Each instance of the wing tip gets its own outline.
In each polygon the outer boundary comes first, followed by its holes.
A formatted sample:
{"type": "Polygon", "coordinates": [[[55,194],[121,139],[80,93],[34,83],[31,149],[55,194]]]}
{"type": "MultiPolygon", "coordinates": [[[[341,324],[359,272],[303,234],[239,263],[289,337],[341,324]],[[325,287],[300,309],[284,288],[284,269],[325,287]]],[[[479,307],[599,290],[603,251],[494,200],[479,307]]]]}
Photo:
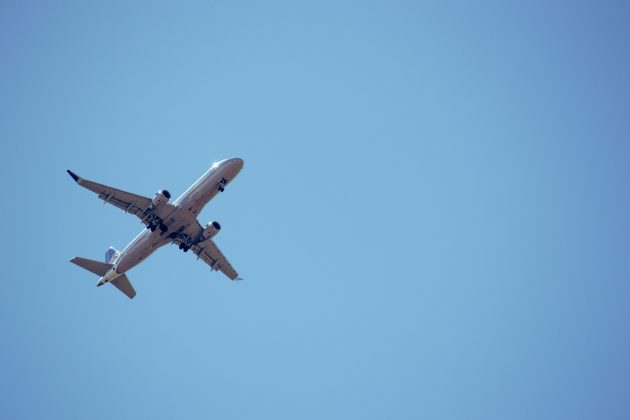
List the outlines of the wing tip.
{"type": "Polygon", "coordinates": [[[80,177],[71,171],[72,170],[67,169],[66,172],[72,177],[75,182],[79,182],[80,177]]]}

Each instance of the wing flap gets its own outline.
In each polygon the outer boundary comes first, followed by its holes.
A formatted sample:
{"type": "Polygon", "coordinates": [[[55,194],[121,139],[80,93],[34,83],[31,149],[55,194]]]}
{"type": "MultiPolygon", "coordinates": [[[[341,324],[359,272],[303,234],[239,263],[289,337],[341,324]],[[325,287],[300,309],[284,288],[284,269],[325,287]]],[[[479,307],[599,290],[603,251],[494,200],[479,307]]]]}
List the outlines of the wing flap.
{"type": "Polygon", "coordinates": [[[149,207],[151,203],[151,199],[147,197],[142,196],[114,188],[82,178],[71,171],[67,170],[71,177],[81,186],[97,194],[100,199],[124,210],[131,209],[135,207],[136,211],[139,210],[143,211],[149,207]]]}
{"type": "Polygon", "coordinates": [[[128,213],[134,214],[144,222],[147,215],[151,213],[164,220],[175,210],[175,206],[169,203],[165,203],[155,208],[151,209],[152,201],[150,198],[111,187],[82,178],[68,169],[68,174],[81,186],[97,194],[99,199],[103,200],[105,203],[110,204],[128,213]]]}
{"type": "Polygon", "coordinates": [[[137,200],[132,201],[128,199],[126,200],[121,198],[121,194],[116,195],[112,194],[107,195],[107,194],[102,193],[98,195],[98,198],[102,200],[106,203],[111,204],[125,211],[125,213],[128,213],[136,215],[142,214],[147,207],[146,202],[142,201],[139,204],[137,200]]]}
{"type": "Polygon", "coordinates": [[[207,239],[191,248],[197,256],[210,266],[212,270],[216,270],[220,271],[232,280],[238,280],[238,274],[216,244],[211,239],[207,239]]]}

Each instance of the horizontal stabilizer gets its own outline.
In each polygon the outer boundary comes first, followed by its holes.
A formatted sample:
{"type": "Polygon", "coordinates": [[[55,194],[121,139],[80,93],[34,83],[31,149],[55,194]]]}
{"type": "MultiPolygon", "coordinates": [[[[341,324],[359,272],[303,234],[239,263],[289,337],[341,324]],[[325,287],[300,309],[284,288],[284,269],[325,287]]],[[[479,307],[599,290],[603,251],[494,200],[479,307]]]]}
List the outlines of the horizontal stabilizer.
{"type": "Polygon", "coordinates": [[[76,257],[69,261],[99,276],[103,276],[110,270],[113,265],[111,264],[105,263],[98,261],[91,260],[79,257],[76,257]]]}
{"type": "Polygon", "coordinates": [[[110,282],[123,293],[131,299],[136,295],[136,291],[135,291],[126,274],[123,274],[118,277],[110,282]]]}

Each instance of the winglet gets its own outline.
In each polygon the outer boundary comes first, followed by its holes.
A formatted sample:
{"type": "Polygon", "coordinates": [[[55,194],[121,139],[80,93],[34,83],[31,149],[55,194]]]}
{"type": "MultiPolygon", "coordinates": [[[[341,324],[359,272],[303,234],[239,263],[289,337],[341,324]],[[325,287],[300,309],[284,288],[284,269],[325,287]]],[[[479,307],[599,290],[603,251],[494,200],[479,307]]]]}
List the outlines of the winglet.
{"type": "Polygon", "coordinates": [[[79,182],[80,178],[80,177],[71,171],[72,170],[67,169],[67,173],[73,178],[75,182],[79,182]]]}

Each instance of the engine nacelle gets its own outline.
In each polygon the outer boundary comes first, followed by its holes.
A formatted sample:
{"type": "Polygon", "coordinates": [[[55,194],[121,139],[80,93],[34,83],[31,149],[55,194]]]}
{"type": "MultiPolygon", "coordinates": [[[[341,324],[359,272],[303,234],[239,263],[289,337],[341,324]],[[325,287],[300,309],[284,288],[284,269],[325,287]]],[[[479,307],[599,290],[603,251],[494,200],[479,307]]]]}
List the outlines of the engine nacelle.
{"type": "Polygon", "coordinates": [[[153,207],[157,207],[167,202],[171,198],[171,194],[166,190],[162,190],[157,192],[155,196],[152,200],[152,205],[153,207]]]}
{"type": "Polygon", "coordinates": [[[221,227],[221,226],[218,222],[214,221],[212,222],[207,224],[203,231],[203,235],[204,239],[208,239],[213,237],[220,231],[221,227]]]}

